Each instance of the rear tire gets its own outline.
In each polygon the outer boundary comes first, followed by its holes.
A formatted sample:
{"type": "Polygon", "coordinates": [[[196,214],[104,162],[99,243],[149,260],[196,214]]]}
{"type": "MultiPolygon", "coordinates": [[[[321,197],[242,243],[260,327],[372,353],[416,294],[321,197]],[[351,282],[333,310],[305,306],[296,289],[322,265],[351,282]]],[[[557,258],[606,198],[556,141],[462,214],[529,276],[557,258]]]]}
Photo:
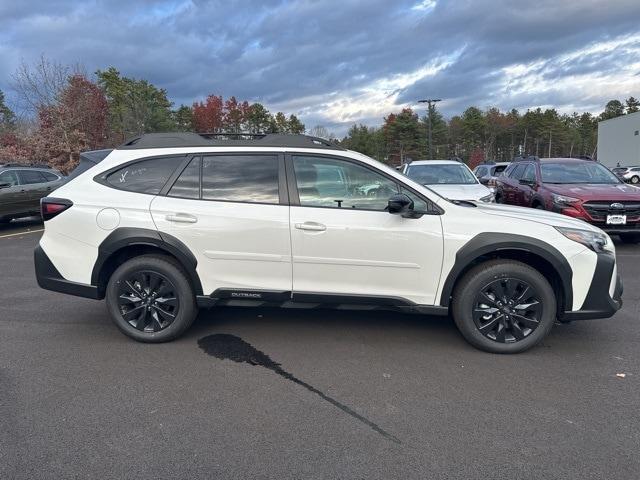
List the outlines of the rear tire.
{"type": "Polygon", "coordinates": [[[547,280],[541,273],[521,262],[497,259],[488,261],[478,265],[465,274],[454,290],[452,309],[454,321],[465,339],[472,345],[484,351],[495,353],[517,353],[525,351],[539,343],[550,332],[556,318],[556,299],[553,289],[547,280]]]}
{"type": "Polygon", "coordinates": [[[636,175],[630,179],[630,183],[635,184],[633,185],[640,183],[640,177],[636,175]]]}
{"type": "Polygon", "coordinates": [[[619,234],[620,240],[624,243],[631,244],[635,244],[640,243],[640,233],[631,233],[627,234],[619,234]]]}
{"type": "Polygon", "coordinates": [[[155,255],[145,255],[131,259],[119,266],[111,276],[107,285],[106,296],[107,307],[116,326],[126,335],[140,342],[156,343],[174,340],[184,333],[191,325],[197,315],[197,309],[194,293],[185,273],[178,263],[170,257],[155,255]]]}

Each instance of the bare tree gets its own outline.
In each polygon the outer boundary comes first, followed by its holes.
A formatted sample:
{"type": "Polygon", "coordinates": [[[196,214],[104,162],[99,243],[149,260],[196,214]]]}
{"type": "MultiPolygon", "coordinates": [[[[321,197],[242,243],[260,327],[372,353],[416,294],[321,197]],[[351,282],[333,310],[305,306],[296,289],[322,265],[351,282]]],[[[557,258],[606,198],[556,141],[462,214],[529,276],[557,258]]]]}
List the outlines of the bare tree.
{"type": "Polygon", "coordinates": [[[309,135],[325,139],[331,139],[332,135],[324,126],[320,125],[317,125],[310,129],[308,133],[309,135]]]}

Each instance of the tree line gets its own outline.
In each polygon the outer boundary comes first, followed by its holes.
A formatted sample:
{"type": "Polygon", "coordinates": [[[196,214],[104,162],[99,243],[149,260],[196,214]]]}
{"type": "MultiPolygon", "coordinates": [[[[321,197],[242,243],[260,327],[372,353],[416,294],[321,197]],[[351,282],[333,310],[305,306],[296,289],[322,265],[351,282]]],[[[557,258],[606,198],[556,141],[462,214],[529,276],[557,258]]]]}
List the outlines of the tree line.
{"type": "MultiPolygon", "coordinates": [[[[164,90],[145,80],[123,76],[115,67],[99,70],[91,78],[81,67],[62,65],[42,57],[36,64],[22,64],[13,75],[12,84],[23,115],[16,115],[6,104],[4,93],[0,91],[0,161],[29,162],[46,162],[67,173],[76,165],[81,151],[115,146],[130,137],[144,133],[170,131],[188,131],[218,133],[305,133],[330,139],[345,147],[393,165],[408,161],[427,158],[428,115],[420,116],[410,108],[386,115],[378,128],[355,123],[343,138],[338,139],[321,125],[309,129],[293,114],[271,113],[261,104],[212,94],[189,105],[174,106],[164,90]]],[[[582,113],[560,114],[555,108],[501,111],[494,107],[483,110],[473,106],[446,120],[433,104],[430,111],[434,158],[461,158],[472,166],[484,160],[511,160],[514,156],[531,154],[543,157],[596,156],[598,121],[640,111],[640,101],[631,96],[626,101],[610,100],[600,114],[582,113]]]]}
{"type": "Polygon", "coordinates": [[[262,104],[236,100],[235,96],[225,99],[218,95],[210,95],[203,101],[195,101],[190,105],[181,105],[175,108],[165,89],[159,88],[146,80],[123,76],[115,67],[97,71],[92,79],[79,67],[59,64],[42,57],[36,64],[20,66],[13,76],[12,85],[24,115],[20,118],[6,104],[4,93],[0,91],[0,161],[47,163],[67,173],[77,164],[81,151],[117,146],[130,137],[145,133],[175,131],[191,131],[213,133],[305,133],[305,126],[293,113],[287,116],[282,112],[271,114],[262,104]]]}
{"type": "MultiPolygon", "coordinates": [[[[461,158],[473,166],[485,160],[506,161],[518,155],[536,155],[542,157],[569,157],[586,156],[595,157],[597,153],[597,123],[601,121],[640,111],[640,101],[631,96],[624,103],[619,100],[610,100],[598,116],[588,112],[567,114],[561,114],[555,109],[530,109],[523,113],[515,109],[504,112],[494,107],[482,110],[474,106],[468,108],[460,115],[445,119],[435,107],[431,106],[432,150],[435,159],[461,158]]],[[[409,107],[397,113],[388,114],[380,127],[370,127],[363,125],[354,125],[339,143],[347,148],[359,151],[384,162],[396,165],[409,160],[426,159],[428,155],[428,114],[421,117],[409,107]]]]}

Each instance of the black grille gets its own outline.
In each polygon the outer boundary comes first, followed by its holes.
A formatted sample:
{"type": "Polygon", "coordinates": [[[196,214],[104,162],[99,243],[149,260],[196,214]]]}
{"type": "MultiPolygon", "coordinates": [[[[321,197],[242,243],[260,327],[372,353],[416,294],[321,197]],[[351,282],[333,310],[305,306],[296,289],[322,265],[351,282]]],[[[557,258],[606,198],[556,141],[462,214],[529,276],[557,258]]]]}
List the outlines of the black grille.
{"type": "Polygon", "coordinates": [[[588,214],[595,220],[606,220],[606,215],[627,215],[627,220],[633,220],[634,217],[640,217],[640,202],[634,201],[633,202],[627,201],[591,201],[583,204],[583,207],[588,214]],[[610,205],[617,204],[622,205],[622,208],[615,208],[610,205]]]}

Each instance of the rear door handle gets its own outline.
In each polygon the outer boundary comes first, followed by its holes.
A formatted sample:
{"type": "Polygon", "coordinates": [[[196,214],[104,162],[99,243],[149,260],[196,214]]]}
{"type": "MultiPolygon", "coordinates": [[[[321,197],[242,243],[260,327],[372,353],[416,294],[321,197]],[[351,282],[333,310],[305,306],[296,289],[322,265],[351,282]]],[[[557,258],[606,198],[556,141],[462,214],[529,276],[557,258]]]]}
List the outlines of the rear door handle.
{"type": "Polygon", "coordinates": [[[170,214],[166,216],[166,220],[173,222],[184,223],[196,223],[197,221],[197,217],[188,214],[182,213],[177,213],[175,214],[170,214]]]}
{"type": "Polygon", "coordinates": [[[315,222],[306,222],[302,223],[296,223],[295,226],[296,229],[311,231],[324,231],[326,230],[326,226],[322,224],[315,222]]]}

